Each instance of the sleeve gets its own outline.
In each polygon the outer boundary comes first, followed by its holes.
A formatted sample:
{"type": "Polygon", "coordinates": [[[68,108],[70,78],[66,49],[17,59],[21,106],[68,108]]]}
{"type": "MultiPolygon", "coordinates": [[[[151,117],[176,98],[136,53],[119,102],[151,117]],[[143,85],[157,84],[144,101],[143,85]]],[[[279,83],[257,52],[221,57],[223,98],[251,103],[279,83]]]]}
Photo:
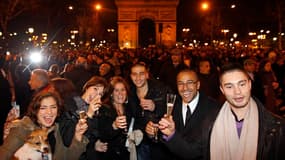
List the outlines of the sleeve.
{"type": "Polygon", "coordinates": [[[87,138],[87,137],[84,136],[81,142],[77,141],[74,137],[70,146],[70,147],[67,148],[66,153],[66,158],[64,159],[69,160],[78,160],[81,154],[86,151],[86,147],[89,142],[87,138]]]}
{"type": "Polygon", "coordinates": [[[24,143],[25,138],[31,133],[31,131],[23,129],[22,127],[13,127],[15,128],[11,128],[10,132],[6,138],[2,146],[0,146],[0,154],[1,160],[10,160],[14,154],[24,143]]]}
{"type": "Polygon", "coordinates": [[[202,156],[202,151],[200,145],[200,144],[197,140],[196,142],[194,141],[190,143],[183,138],[178,132],[175,132],[175,133],[172,138],[171,137],[168,141],[164,141],[165,144],[169,149],[172,152],[176,155],[178,155],[183,159],[202,159],[201,154],[202,156]]]}
{"type": "Polygon", "coordinates": [[[62,116],[60,120],[59,121],[59,128],[60,132],[64,145],[68,147],[71,143],[73,138],[76,125],[78,120],[75,115],[70,112],[65,112],[62,116]]]}

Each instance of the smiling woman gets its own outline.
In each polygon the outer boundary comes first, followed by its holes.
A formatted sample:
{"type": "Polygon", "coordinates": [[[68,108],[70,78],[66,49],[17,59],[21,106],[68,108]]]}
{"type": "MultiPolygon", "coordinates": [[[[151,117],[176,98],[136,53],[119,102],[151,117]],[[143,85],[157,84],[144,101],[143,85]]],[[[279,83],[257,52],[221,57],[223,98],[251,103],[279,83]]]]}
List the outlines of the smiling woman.
{"type": "MultiPolygon", "coordinates": [[[[13,126],[10,130],[9,134],[0,148],[0,154],[1,160],[10,160],[13,156],[15,152],[25,144],[28,138],[33,131],[40,129],[49,129],[53,128],[55,129],[48,134],[48,141],[51,147],[51,152],[53,159],[72,160],[77,160],[82,152],[84,151],[86,146],[88,142],[87,138],[82,135],[87,129],[86,120],[81,120],[76,124],[74,137],[72,143],[68,148],[63,145],[62,139],[60,135],[58,125],[56,121],[55,121],[61,111],[62,105],[61,100],[58,95],[54,92],[41,92],[35,96],[29,106],[28,111],[26,116],[19,120],[14,122],[13,126]]],[[[32,157],[31,153],[26,152],[22,152],[24,157],[32,157]]],[[[30,147],[33,151],[33,145],[28,145],[29,149],[30,147]]]]}

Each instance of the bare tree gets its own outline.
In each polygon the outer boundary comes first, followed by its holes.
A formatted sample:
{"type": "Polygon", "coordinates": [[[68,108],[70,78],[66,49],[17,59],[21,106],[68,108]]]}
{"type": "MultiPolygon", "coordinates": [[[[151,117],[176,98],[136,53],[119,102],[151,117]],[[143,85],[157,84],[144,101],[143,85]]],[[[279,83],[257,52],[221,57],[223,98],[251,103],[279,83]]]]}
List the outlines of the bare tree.
{"type": "Polygon", "coordinates": [[[39,0],[1,0],[0,5],[0,26],[3,32],[3,35],[6,36],[8,32],[8,25],[9,21],[13,19],[23,13],[23,12],[37,7],[37,1],[39,0]]]}

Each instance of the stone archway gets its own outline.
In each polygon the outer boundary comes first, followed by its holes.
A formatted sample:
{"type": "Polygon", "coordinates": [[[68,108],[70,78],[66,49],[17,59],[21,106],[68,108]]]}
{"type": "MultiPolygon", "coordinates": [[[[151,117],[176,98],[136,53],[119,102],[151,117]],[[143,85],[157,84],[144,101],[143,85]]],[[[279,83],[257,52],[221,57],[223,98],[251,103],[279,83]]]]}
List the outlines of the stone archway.
{"type": "Polygon", "coordinates": [[[169,47],[175,45],[176,41],[176,10],[179,0],[115,0],[118,10],[118,44],[120,48],[135,48],[139,47],[139,22],[144,19],[149,19],[153,20],[155,28],[155,44],[162,45],[169,47]]]}
{"type": "Polygon", "coordinates": [[[138,40],[139,38],[139,47],[146,47],[150,45],[152,45],[156,43],[156,36],[155,27],[155,23],[152,19],[146,18],[139,20],[139,26],[138,30],[139,34],[138,40]]]}

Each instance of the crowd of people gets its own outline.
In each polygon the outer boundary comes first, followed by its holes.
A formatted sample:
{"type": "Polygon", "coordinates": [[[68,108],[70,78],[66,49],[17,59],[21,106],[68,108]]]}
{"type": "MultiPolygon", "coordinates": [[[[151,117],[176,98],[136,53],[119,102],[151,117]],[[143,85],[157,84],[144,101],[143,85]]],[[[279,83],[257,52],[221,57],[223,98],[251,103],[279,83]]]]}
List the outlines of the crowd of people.
{"type": "Polygon", "coordinates": [[[165,160],[214,159],[285,159],[285,153],[281,151],[285,142],[285,123],[284,119],[285,115],[285,54],[276,50],[250,49],[230,50],[224,49],[200,48],[189,50],[178,48],[170,49],[150,48],[131,50],[104,49],[91,52],[84,51],[70,51],[64,52],[54,51],[44,52],[45,60],[39,64],[30,63],[25,54],[1,55],[0,68],[0,86],[1,90],[0,99],[2,106],[0,136],[3,136],[4,125],[9,111],[16,104],[20,106],[20,116],[11,129],[7,137],[1,142],[0,155],[5,160],[11,159],[16,151],[23,145],[28,135],[35,129],[55,127],[54,131],[49,133],[48,139],[54,159],[79,160],[165,160]],[[173,111],[171,116],[167,116],[166,97],[169,92],[177,95],[173,111]]]}

